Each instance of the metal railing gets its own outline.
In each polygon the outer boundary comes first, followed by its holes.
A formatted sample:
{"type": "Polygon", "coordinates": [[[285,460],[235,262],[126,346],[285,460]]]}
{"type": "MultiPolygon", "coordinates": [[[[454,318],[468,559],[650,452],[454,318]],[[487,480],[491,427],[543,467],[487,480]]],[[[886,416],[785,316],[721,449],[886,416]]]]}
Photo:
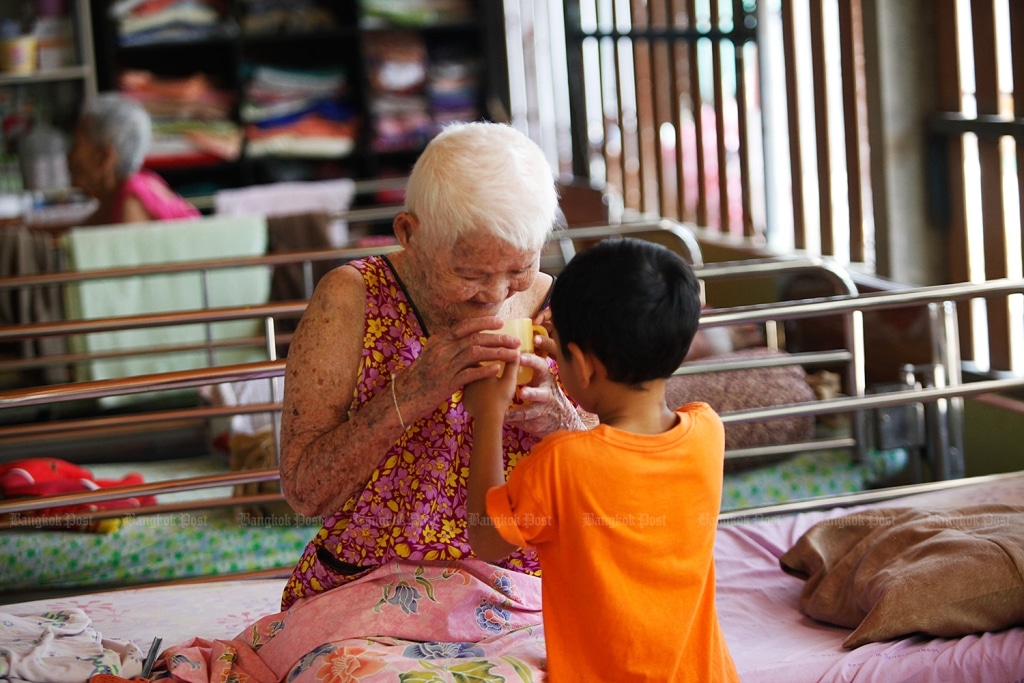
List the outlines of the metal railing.
{"type": "MultiPolygon", "coordinates": [[[[1003,280],[979,284],[948,285],[856,296],[848,295],[709,311],[703,324],[718,325],[796,319],[815,316],[934,304],[949,311],[955,310],[953,302],[966,299],[985,298],[1024,293],[1024,281],[1003,280]]],[[[784,417],[821,415],[875,409],[888,406],[924,403],[955,403],[970,395],[1024,388],[1024,377],[984,381],[963,385],[956,369],[958,358],[955,346],[949,346],[943,363],[945,382],[940,386],[870,395],[855,396],[722,413],[724,423],[768,420],[784,417]]],[[[98,381],[0,392],[0,409],[39,405],[105,395],[172,389],[222,382],[272,378],[284,374],[284,362],[276,361],[159,374],[150,376],[98,381]]],[[[129,487],[27,501],[0,503],[0,513],[23,512],[66,504],[110,500],[138,493],[160,493],[212,486],[235,485],[275,479],[277,470],[269,469],[129,487]]],[[[963,452],[955,450],[938,454],[935,474],[939,479],[963,474],[963,452]]],[[[753,367],[763,363],[735,363],[710,364],[705,371],[753,367]]],[[[847,358],[841,353],[822,354],[817,360],[834,360],[847,358]]],[[[246,499],[225,499],[221,504],[238,504],[246,499]]],[[[0,427],[0,439],[9,430],[22,427],[0,427]]],[[[812,360],[802,354],[793,359],[801,363],[812,360]]],[[[955,329],[955,320],[950,320],[944,334],[955,329]]],[[[139,416],[123,416],[117,419],[139,420],[139,416]]],[[[253,410],[262,410],[271,406],[252,406],[253,410]]]]}

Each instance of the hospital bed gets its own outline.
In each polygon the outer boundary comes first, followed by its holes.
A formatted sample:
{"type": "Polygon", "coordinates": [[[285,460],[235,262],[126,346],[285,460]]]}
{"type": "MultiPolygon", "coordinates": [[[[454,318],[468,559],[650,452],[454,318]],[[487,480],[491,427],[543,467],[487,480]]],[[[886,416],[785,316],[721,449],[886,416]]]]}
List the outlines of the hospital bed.
{"type": "MultiPolygon", "coordinates": [[[[956,301],[1024,293],[1024,284],[1010,281],[922,288],[867,296],[844,290],[842,272],[833,265],[792,260],[739,264],[704,264],[694,255],[701,276],[707,280],[743,276],[758,268],[780,273],[810,269],[837,283],[837,295],[820,299],[756,304],[708,310],[701,323],[710,327],[751,323],[770,326],[824,314],[842,321],[845,348],[798,357],[799,363],[843,366],[847,397],[723,413],[726,424],[764,421],[794,416],[857,415],[898,415],[922,420],[911,431],[924,440],[907,445],[900,468],[912,467],[922,484],[864,492],[864,480],[840,497],[823,487],[796,503],[786,490],[778,498],[724,511],[716,550],[720,616],[743,680],[834,680],[840,673],[852,680],[1014,680],[1012,673],[1021,671],[1024,631],[1020,626],[989,633],[943,638],[915,635],[847,650],[841,645],[852,629],[815,622],[798,611],[802,581],[781,571],[778,560],[811,526],[858,510],[929,504],[958,507],[980,501],[1024,505],[1024,488],[1019,474],[962,480],[964,452],[959,437],[962,401],[965,396],[1018,389],[1024,381],[1008,379],[963,384],[959,374],[959,351],[956,344],[956,301]],[[932,363],[907,375],[905,386],[874,393],[864,383],[863,314],[875,310],[923,306],[931,322],[932,363]]],[[[158,635],[166,646],[196,637],[229,640],[277,609],[284,576],[317,523],[293,516],[271,527],[259,522],[242,523],[234,510],[241,504],[279,502],[279,496],[264,493],[245,498],[230,495],[232,487],[276,480],[274,468],[237,472],[222,469],[197,473],[156,473],[144,483],[74,495],[0,503],[0,514],[13,515],[0,539],[48,535],[60,550],[32,550],[38,577],[55,561],[85,554],[83,537],[130,543],[127,529],[163,529],[162,536],[211,531],[205,542],[137,553],[148,575],[111,576],[105,581],[5,583],[6,613],[24,615],[69,610],[111,639],[130,641],[142,651],[158,635]],[[127,498],[155,496],[158,501],[136,507],[38,517],[37,511],[127,498]],[[221,567],[201,567],[194,573],[164,567],[154,559],[177,555],[216,558],[221,567]],[[214,539],[219,514],[228,517],[224,527],[253,531],[248,541],[214,539]],[[86,526],[107,518],[118,526],[105,534],[61,530],[69,522],[86,526]],[[25,602],[33,587],[62,592],[25,602]],[[293,534],[292,540],[267,540],[282,529],[293,534]],[[265,567],[245,564],[257,556],[271,560],[265,567]]],[[[265,359],[246,363],[0,392],[0,412],[108,396],[188,389],[228,382],[269,382],[283,373],[284,363],[273,356],[278,343],[267,320],[301,313],[302,302],[182,312],[139,319],[67,323],[29,332],[80,334],[109,326],[197,324],[246,317],[263,321],[265,359]]],[[[502,669],[539,680],[543,654],[541,634],[538,630],[510,650],[439,647],[449,657],[428,657],[401,638],[373,642],[324,633],[336,652],[355,647],[384,671],[444,670],[455,681],[454,668],[472,662],[496,675],[502,669]]],[[[277,396],[266,405],[210,406],[75,420],[43,427],[25,423],[6,426],[0,435],[53,441],[53,435],[165,422],[181,417],[202,418],[279,409],[277,396]]],[[[731,451],[731,459],[789,453],[775,468],[823,453],[846,452],[849,467],[861,466],[872,453],[870,416],[861,423],[851,419],[849,433],[801,443],[731,451]]],[[[742,371],[760,364],[742,359],[698,368],[683,366],[681,373],[742,371]]],[[[606,235],[667,230],[662,224],[609,228],[606,235]]],[[[364,254],[358,250],[300,256],[343,260],[364,254]]],[[[86,575],[97,576],[97,569],[83,563],[86,575]]],[[[15,542],[3,554],[21,553],[15,542]]],[[[466,574],[478,576],[478,565],[466,574]]]]}

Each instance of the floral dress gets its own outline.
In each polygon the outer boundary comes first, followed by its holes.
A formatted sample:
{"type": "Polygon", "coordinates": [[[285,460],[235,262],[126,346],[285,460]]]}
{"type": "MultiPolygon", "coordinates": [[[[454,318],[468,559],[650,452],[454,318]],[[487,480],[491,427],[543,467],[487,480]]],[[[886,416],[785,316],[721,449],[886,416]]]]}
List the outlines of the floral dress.
{"type": "MultiPolygon", "coordinates": [[[[462,391],[458,391],[438,406],[432,414],[413,423],[380,460],[365,487],[328,518],[305,549],[283,592],[282,610],[297,600],[338,586],[390,561],[445,561],[463,559],[471,554],[466,528],[466,487],[472,443],[470,420],[461,403],[462,391]]],[[[363,350],[359,370],[359,379],[349,412],[353,412],[381,391],[388,391],[392,376],[411,364],[418,356],[427,337],[423,325],[386,257],[374,257],[349,263],[362,273],[367,292],[363,350]]],[[[504,427],[505,468],[507,474],[539,438],[515,427],[504,427]]],[[[498,564],[508,569],[538,575],[540,571],[533,549],[520,549],[498,564]]]]}

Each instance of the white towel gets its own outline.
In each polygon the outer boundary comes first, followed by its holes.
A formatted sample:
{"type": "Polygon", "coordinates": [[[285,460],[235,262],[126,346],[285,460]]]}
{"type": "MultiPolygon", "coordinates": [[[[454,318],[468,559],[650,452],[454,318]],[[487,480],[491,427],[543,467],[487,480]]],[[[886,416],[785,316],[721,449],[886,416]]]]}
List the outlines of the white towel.
{"type": "Polygon", "coordinates": [[[58,611],[23,616],[0,612],[0,681],[29,681],[37,683],[86,683],[94,673],[109,673],[128,678],[141,674],[144,655],[133,642],[106,638],[92,627],[91,619],[81,609],[67,608],[58,611]]]}
{"type": "MultiPolygon", "coordinates": [[[[226,216],[261,216],[268,217],[294,215],[308,213],[323,213],[334,216],[348,211],[356,194],[355,182],[351,179],[344,178],[322,181],[301,181],[276,183],[223,190],[216,193],[214,200],[216,214],[226,216]]],[[[342,247],[347,241],[347,223],[341,219],[332,219],[329,227],[330,239],[333,246],[342,247]]]]}

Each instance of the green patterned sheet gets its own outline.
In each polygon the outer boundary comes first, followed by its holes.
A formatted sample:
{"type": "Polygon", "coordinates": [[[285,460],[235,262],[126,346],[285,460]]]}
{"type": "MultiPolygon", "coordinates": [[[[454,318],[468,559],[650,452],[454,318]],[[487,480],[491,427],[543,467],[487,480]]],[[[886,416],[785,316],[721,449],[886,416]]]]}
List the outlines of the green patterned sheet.
{"type": "MultiPolygon", "coordinates": [[[[232,507],[123,518],[122,526],[109,534],[58,530],[7,530],[0,532],[0,594],[24,589],[43,590],[77,587],[116,586],[289,567],[293,565],[318,528],[318,520],[299,517],[274,517],[272,526],[232,507]]],[[[211,456],[160,462],[86,466],[97,478],[120,477],[130,472],[140,472],[146,482],[152,482],[228,472],[225,456],[211,456]]],[[[230,486],[158,495],[160,503],[230,497],[230,486]]]]}
{"type": "Polygon", "coordinates": [[[108,533],[50,531],[5,531],[0,537],[0,590],[47,589],[86,586],[122,586],[140,583],[291,566],[317,529],[313,526],[261,526],[250,522],[240,524],[231,509],[215,511],[186,512],[136,518],[115,531],[108,533]]]}
{"type": "MultiPolygon", "coordinates": [[[[230,508],[127,518],[122,528],[109,533],[21,530],[0,532],[0,594],[25,589],[42,590],[74,587],[125,586],[139,583],[291,567],[318,528],[315,521],[298,517],[275,518],[276,525],[268,525],[230,508]]],[[[906,465],[907,453],[903,450],[872,452],[863,463],[854,463],[852,453],[840,449],[799,454],[783,462],[726,475],[723,493],[723,509],[736,509],[826,495],[856,492],[867,488],[871,482],[899,472],[906,465]]],[[[159,463],[88,466],[97,477],[121,476],[130,471],[140,471],[148,482],[227,471],[223,457],[212,456],[159,463]]],[[[224,487],[159,496],[161,502],[228,496],[231,491],[224,487]]]]}
{"type": "Polygon", "coordinates": [[[845,448],[801,453],[781,462],[748,470],[726,474],[723,490],[722,510],[728,510],[774,504],[788,501],[858,492],[870,488],[871,484],[897,474],[905,469],[909,457],[906,449],[874,450],[868,452],[862,462],[856,462],[852,453],[845,448]]]}

